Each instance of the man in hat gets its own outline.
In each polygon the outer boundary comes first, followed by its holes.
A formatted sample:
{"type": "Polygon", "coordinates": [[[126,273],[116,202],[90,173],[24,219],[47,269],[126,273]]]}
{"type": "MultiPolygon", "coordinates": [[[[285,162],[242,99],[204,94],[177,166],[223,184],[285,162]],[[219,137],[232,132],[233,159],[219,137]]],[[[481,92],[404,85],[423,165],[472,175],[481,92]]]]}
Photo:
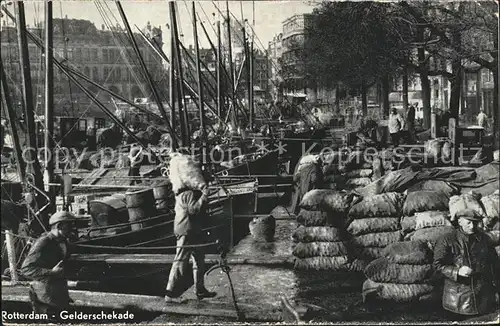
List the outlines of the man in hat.
{"type": "Polygon", "coordinates": [[[499,259],[489,237],[478,229],[481,218],[474,210],[466,209],[457,213],[458,227],[450,233],[437,240],[434,250],[434,268],[444,276],[444,286],[442,300],[443,308],[450,313],[450,318],[457,320],[462,320],[470,316],[487,314],[493,311],[499,305],[494,301],[498,300],[499,284],[499,259]]]}
{"type": "Polygon", "coordinates": [[[51,230],[43,235],[35,241],[23,263],[21,269],[21,273],[26,277],[32,280],[30,288],[30,297],[33,309],[35,313],[45,313],[51,316],[53,315],[57,317],[60,311],[68,308],[71,301],[68,290],[64,269],[64,262],[69,256],[67,244],[68,244],[68,238],[72,235],[75,216],[69,212],[61,211],[51,216],[49,223],[51,230]]]}

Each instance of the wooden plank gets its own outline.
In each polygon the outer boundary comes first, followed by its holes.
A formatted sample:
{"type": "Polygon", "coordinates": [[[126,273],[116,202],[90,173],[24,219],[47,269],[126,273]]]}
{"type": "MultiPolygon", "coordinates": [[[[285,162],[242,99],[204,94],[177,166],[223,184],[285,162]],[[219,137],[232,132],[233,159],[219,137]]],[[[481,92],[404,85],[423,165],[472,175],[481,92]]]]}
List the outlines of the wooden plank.
{"type": "MultiPolygon", "coordinates": [[[[172,264],[175,260],[175,255],[167,254],[73,254],[69,259],[80,262],[102,262],[110,264],[172,264]]],[[[293,265],[294,261],[294,257],[288,256],[256,257],[237,255],[231,255],[226,258],[229,265],[247,265],[270,266],[286,266],[293,265]]],[[[219,260],[219,255],[213,254],[207,254],[205,257],[205,264],[217,264],[219,260]]]]}
{"type": "MultiPolygon", "coordinates": [[[[140,295],[74,290],[70,290],[69,293],[74,302],[72,305],[78,307],[86,307],[116,309],[132,311],[140,311],[173,314],[200,316],[208,316],[230,318],[237,318],[232,302],[221,302],[214,299],[201,301],[193,300],[182,303],[165,303],[163,297],[140,295]]],[[[262,321],[281,321],[281,313],[276,307],[272,306],[252,305],[239,303],[238,306],[247,319],[262,321]]],[[[13,286],[11,287],[2,287],[2,301],[29,302],[28,286],[13,286]]]]}

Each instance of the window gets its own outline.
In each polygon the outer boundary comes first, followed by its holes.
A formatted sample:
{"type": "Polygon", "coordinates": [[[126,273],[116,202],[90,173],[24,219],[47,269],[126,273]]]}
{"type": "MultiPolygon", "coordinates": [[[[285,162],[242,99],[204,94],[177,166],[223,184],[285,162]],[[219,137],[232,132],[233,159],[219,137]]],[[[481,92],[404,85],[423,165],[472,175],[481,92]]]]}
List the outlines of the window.
{"type": "Polygon", "coordinates": [[[102,52],[103,58],[103,62],[106,63],[108,62],[108,51],[107,49],[103,49],[102,52]]]}
{"type": "Polygon", "coordinates": [[[105,119],[103,118],[95,118],[95,130],[100,129],[105,127],[105,119]]]}
{"type": "Polygon", "coordinates": [[[79,47],[74,49],[74,56],[75,60],[79,60],[78,61],[82,60],[82,48],[79,47]]]}
{"type": "Polygon", "coordinates": [[[93,48],[92,51],[92,57],[94,61],[98,61],[98,50],[95,48],[93,48]]]}
{"type": "Polygon", "coordinates": [[[114,79],[118,82],[120,81],[122,77],[121,76],[121,70],[118,66],[115,70],[115,75],[116,79],[114,79]]]}
{"type": "Polygon", "coordinates": [[[100,79],[99,72],[97,67],[94,67],[92,68],[93,74],[92,78],[95,80],[99,80],[100,79]]]}
{"type": "Polygon", "coordinates": [[[83,60],[88,61],[91,59],[90,56],[90,49],[86,48],[83,48],[82,51],[83,60]]]}
{"type": "Polygon", "coordinates": [[[81,131],[86,131],[87,129],[87,120],[85,119],[80,119],[79,121],[78,130],[81,131]]]}

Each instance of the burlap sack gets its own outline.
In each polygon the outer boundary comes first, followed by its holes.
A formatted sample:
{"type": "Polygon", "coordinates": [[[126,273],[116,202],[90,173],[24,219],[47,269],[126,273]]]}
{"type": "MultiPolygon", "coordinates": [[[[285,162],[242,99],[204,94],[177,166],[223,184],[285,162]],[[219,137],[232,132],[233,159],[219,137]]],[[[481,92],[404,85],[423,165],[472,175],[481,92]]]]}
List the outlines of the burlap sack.
{"type": "Polygon", "coordinates": [[[345,182],[346,187],[354,188],[357,187],[362,187],[366,186],[372,182],[371,178],[367,177],[360,177],[358,178],[354,178],[346,180],[346,184],[345,182]]]}
{"type": "Polygon", "coordinates": [[[355,260],[350,263],[349,264],[349,271],[354,272],[358,272],[363,273],[366,267],[372,260],[372,258],[368,259],[366,259],[356,258],[355,260]]]}
{"type": "Polygon", "coordinates": [[[467,193],[469,194],[456,195],[451,197],[449,201],[449,205],[450,217],[451,221],[456,221],[456,214],[461,211],[467,209],[471,209],[478,213],[480,216],[485,217],[485,213],[481,203],[481,195],[474,193],[467,193]]]}
{"type": "Polygon", "coordinates": [[[297,223],[301,225],[308,226],[326,226],[328,223],[329,219],[329,215],[327,212],[321,211],[310,211],[303,209],[302,208],[297,216],[297,223]]]}
{"type": "Polygon", "coordinates": [[[374,171],[370,168],[371,169],[359,169],[351,171],[346,173],[346,177],[351,179],[358,178],[369,178],[372,176],[373,172],[374,171]]]}
{"type": "Polygon", "coordinates": [[[416,183],[409,187],[406,191],[409,193],[417,191],[430,191],[441,192],[445,194],[449,197],[459,194],[459,189],[445,181],[437,180],[425,180],[416,183]]]}
{"type": "Polygon", "coordinates": [[[309,227],[299,226],[295,231],[292,236],[293,242],[300,242],[304,243],[309,242],[333,242],[342,240],[341,232],[338,228],[330,227],[323,227],[319,226],[313,227],[309,227]]]}
{"type": "Polygon", "coordinates": [[[376,282],[386,283],[407,284],[425,283],[429,281],[433,274],[433,269],[431,264],[421,265],[397,264],[389,262],[387,258],[381,257],[373,261],[365,268],[364,273],[367,278],[376,282]]]}
{"type": "Polygon", "coordinates": [[[406,216],[410,216],[417,212],[432,211],[448,211],[448,206],[449,198],[446,194],[441,192],[427,191],[419,191],[415,192],[412,192],[408,194],[404,203],[403,208],[403,214],[406,216]]]}
{"type": "Polygon", "coordinates": [[[499,213],[500,197],[499,190],[496,190],[493,194],[486,196],[482,197],[481,200],[485,213],[485,218],[483,218],[483,223],[485,227],[489,228],[493,226],[495,222],[499,219],[499,213]]]}
{"type": "Polygon", "coordinates": [[[315,189],[306,193],[301,200],[300,207],[304,209],[311,210],[324,210],[329,211],[333,213],[339,213],[343,214],[347,212],[354,197],[354,195],[343,191],[338,191],[326,189],[315,189]]]}
{"type": "Polygon", "coordinates": [[[361,247],[384,247],[392,243],[400,241],[402,237],[401,231],[394,231],[392,232],[382,232],[360,235],[353,237],[351,241],[354,246],[361,247]]]}
{"type": "Polygon", "coordinates": [[[407,238],[411,241],[421,240],[429,242],[433,246],[438,239],[454,231],[454,228],[449,226],[442,226],[438,227],[426,228],[417,230],[409,234],[407,238]]]}
{"type": "Polygon", "coordinates": [[[369,279],[367,279],[363,284],[363,297],[365,298],[368,293],[375,295],[378,299],[394,301],[399,303],[418,302],[421,298],[425,298],[435,290],[434,286],[430,284],[404,284],[382,283],[375,282],[369,279]]]}
{"type": "Polygon", "coordinates": [[[295,263],[294,268],[298,270],[324,270],[341,271],[349,269],[349,261],[347,256],[338,256],[336,257],[323,257],[303,258],[299,258],[295,259],[295,263]]]}
{"type": "Polygon", "coordinates": [[[382,252],[382,256],[386,258],[389,262],[399,264],[419,265],[432,264],[433,260],[433,253],[430,249],[426,241],[419,240],[417,241],[412,241],[398,242],[391,244],[384,248],[382,252]]]}
{"type": "Polygon", "coordinates": [[[371,261],[378,258],[383,257],[382,253],[384,248],[382,247],[360,247],[355,249],[356,255],[357,258],[366,261],[371,261]]]}
{"type": "Polygon", "coordinates": [[[169,172],[169,179],[172,185],[172,189],[175,194],[182,189],[201,190],[206,184],[201,170],[198,164],[193,160],[191,156],[179,153],[172,153],[171,156],[169,172]]]}
{"type": "Polygon", "coordinates": [[[401,227],[404,233],[408,233],[417,230],[425,228],[443,226],[452,226],[452,225],[449,219],[449,215],[447,212],[437,211],[429,211],[425,212],[419,212],[412,216],[406,216],[402,218],[401,223],[401,227]]]}
{"type": "Polygon", "coordinates": [[[359,197],[354,195],[355,194],[348,193],[341,191],[330,191],[324,195],[321,208],[332,213],[337,214],[345,215],[348,211],[352,204],[352,203],[357,201],[359,197]]]}
{"type": "Polygon", "coordinates": [[[298,243],[295,247],[293,251],[293,255],[300,258],[323,257],[332,257],[343,256],[347,255],[347,249],[346,245],[342,242],[310,242],[308,243],[298,243]]]}
{"type": "Polygon", "coordinates": [[[355,219],[350,223],[347,229],[348,232],[353,235],[359,235],[371,233],[381,232],[396,231],[400,229],[399,218],[387,217],[374,217],[376,218],[371,218],[355,219]]]}
{"type": "Polygon", "coordinates": [[[402,209],[406,196],[403,194],[393,192],[387,193],[365,197],[359,202],[352,206],[349,212],[349,216],[355,218],[384,217],[400,217],[402,213],[402,209]]]}

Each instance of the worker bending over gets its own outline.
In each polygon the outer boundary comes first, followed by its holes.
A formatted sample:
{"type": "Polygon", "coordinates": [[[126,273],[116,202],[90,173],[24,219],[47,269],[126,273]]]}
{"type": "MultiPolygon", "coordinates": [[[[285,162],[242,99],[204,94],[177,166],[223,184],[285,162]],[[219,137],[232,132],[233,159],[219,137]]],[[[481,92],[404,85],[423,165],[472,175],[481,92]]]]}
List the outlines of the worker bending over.
{"type": "Polygon", "coordinates": [[[69,294],[64,268],[64,261],[69,257],[68,248],[68,239],[71,235],[73,231],[73,223],[75,216],[69,212],[61,211],[51,216],[49,223],[51,230],[38,238],[31,248],[21,267],[21,273],[26,277],[32,280],[30,287],[30,297],[33,309],[35,313],[44,313],[57,318],[62,310],[67,309],[71,301],[69,294]]]}

